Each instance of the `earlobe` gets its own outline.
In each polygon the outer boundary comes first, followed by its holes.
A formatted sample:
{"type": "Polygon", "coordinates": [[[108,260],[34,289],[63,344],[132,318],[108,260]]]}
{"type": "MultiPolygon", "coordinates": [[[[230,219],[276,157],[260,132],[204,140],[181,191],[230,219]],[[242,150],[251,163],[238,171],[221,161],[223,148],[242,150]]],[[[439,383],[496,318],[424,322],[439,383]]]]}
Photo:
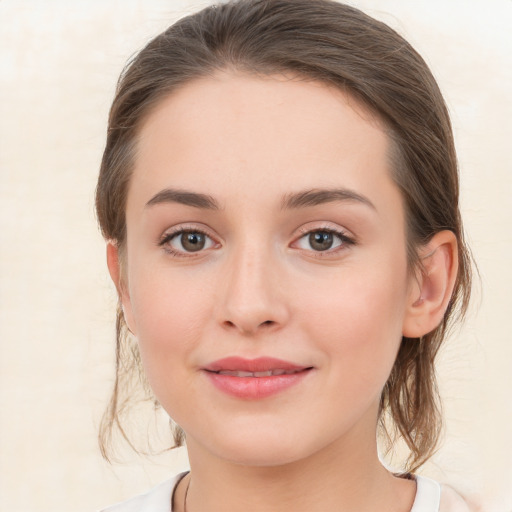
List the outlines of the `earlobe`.
{"type": "Polygon", "coordinates": [[[121,306],[122,306],[124,318],[129,330],[135,335],[135,323],[133,318],[130,297],[126,285],[120,258],[118,245],[111,241],[107,241],[107,264],[111,278],[116,288],[121,306]]]}
{"type": "Polygon", "coordinates": [[[446,230],[435,234],[427,245],[420,249],[421,267],[418,271],[417,284],[411,292],[402,330],[403,337],[418,338],[434,330],[442,321],[452,295],[458,271],[458,263],[457,240],[453,232],[446,230]]]}

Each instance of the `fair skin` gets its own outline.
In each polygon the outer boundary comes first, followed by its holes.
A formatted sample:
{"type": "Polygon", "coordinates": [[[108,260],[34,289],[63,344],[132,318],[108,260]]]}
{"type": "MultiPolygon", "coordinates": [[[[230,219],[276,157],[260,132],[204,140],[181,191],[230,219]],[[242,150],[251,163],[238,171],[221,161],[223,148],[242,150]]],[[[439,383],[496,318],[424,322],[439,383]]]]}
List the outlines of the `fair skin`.
{"type": "MultiPolygon", "coordinates": [[[[375,438],[380,393],[392,368],[402,336],[419,337],[439,325],[451,294],[456,272],[456,242],[453,233],[442,231],[420,250],[426,273],[411,272],[407,265],[405,217],[400,192],[390,177],[390,143],[381,123],[357,102],[339,91],[316,82],[280,77],[260,78],[229,72],[189,83],[162,101],[143,123],[127,203],[127,243],[122,258],[115,244],[108,244],[108,266],[120,295],[129,329],[137,336],[147,377],[160,403],[186,433],[192,475],[187,501],[188,512],[221,510],[319,512],[327,510],[407,512],[413,506],[415,483],[394,477],[379,462],[375,438]],[[215,384],[210,364],[232,355],[251,361],[264,356],[287,361],[300,369],[297,382],[269,394],[245,395],[244,385],[238,396],[215,384]]],[[[187,476],[176,490],[174,509],[182,512],[187,476]]],[[[262,378],[237,374],[226,380],[262,378]]]]}

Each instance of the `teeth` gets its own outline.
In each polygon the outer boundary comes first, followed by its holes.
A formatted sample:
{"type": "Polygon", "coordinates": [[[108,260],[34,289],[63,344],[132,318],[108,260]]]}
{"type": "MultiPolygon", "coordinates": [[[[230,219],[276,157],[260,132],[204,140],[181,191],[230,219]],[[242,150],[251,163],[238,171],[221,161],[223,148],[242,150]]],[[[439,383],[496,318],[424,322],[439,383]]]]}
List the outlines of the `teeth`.
{"type": "Polygon", "coordinates": [[[272,370],[267,370],[269,371],[255,372],[254,372],[253,376],[256,377],[266,377],[274,375],[272,370]]]}
{"type": "Polygon", "coordinates": [[[243,377],[254,377],[254,374],[251,372],[242,371],[238,371],[236,372],[232,372],[236,375],[234,376],[243,377]]]}
{"type": "Polygon", "coordinates": [[[216,373],[223,375],[238,377],[254,377],[256,378],[261,377],[265,377],[294,374],[302,370],[291,370],[289,371],[281,369],[273,369],[271,370],[256,372],[241,371],[231,370],[223,370],[216,373]]]}

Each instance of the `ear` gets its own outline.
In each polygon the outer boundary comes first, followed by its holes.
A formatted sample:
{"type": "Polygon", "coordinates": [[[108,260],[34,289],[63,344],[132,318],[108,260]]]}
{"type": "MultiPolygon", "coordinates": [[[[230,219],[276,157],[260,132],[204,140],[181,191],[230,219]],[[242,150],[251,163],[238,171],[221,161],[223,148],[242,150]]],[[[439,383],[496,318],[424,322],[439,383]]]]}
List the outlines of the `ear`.
{"type": "Polygon", "coordinates": [[[421,265],[410,293],[402,330],[403,337],[418,338],[434,330],[442,321],[452,295],[458,271],[458,261],[457,240],[453,232],[446,230],[435,234],[427,245],[423,246],[420,251],[421,265]]]}
{"type": "Polygon", "coordinates": [[[107,241],[107,264],[111,278],[116,287],[124,318],[129,330],[135,335],[136,333],[130,297],[125,281],[121,264],[121,259],[118,246],[112,241],[107,241]]]}

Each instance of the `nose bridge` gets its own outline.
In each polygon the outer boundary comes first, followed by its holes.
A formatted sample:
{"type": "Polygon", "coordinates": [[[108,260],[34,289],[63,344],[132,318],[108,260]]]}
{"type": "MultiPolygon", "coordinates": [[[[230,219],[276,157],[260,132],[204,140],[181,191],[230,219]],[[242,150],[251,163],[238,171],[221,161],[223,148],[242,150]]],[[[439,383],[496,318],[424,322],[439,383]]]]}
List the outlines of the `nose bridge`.
{"type": "Polygon", "coordinates": [[[283,298],[279,268],[276,254],[268,240],[247,237],[234,247],[226,264],[227,277],[225,282],[223,303],[220,320],[225,327],[234,328],[245,334],[252,334],[262,329],[275,328],[284,323],[288,315],[288,309],[283,298]]]}

